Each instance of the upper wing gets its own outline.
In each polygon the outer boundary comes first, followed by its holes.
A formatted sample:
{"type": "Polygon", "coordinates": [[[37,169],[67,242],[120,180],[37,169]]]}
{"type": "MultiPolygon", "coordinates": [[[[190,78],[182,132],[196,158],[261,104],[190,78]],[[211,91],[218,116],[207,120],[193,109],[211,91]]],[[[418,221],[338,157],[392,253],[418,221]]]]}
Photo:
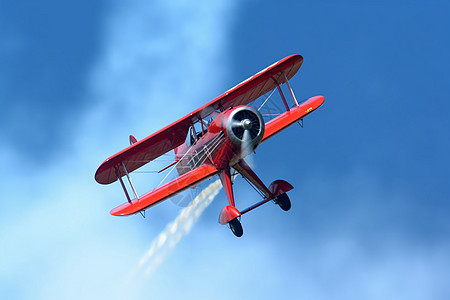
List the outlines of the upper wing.
{"type": "Polygon", "coordinates": [[[147,193],[134,200],[130,203],[125,203],[111,210],[110,214],[117,216],[121,216],[133,214],[149,207],[155,205],[184,190],[189,187],[201,182],[213,176],[218,172],[216,168],[208,164],[204,164],[199,167],[192,170],[147,193]]]}
{"type": "Polygon", "coordinates": [[[95,179],[98,183],[105,184],[110,184],[126,174],[121,164],[123,163],[128,172],[131,172],[169,151],[184,143],[191,120],[187,116],[174,123],[143,139],[135,143],[109,158],[99,166],[95,174],[95,179]]]}
{"type": "Polygon", "coordinates": [[[265,128],[264,135],[262,141],[265,141],[290,125],[304,117],[319,107],[324,102],[325,98],[322,96],[315,96],[302,103],[298,106],[296,106],[285,112],[281,114],[275,118],[269,121],[265,124],[265,128]]]}
{"type": "Polygon", "coordinates": [[[181,145],[185,140],[189,127],[194,123],[208,116],[213,112],[219,110],[223,111],[228,108],[249,103],[273,89],[278,85],[293,77],[300,67],[303,61],[302,55],[291,55],[277,62],[244,81],[198,109],[177,121],[142,140],[135,143],[122,151],[107,159],[97,170],[95,176],[96,181],[102,184],[110,184],[126,174],[122,166],[122,162],[129,173],[169,151],[181,145]]]}
{"type": "Polygon", "coordinates": [[[301,66],[303,62],[303,57],[300,55],[291,55],[275,63],[247,79],[197,110],[201,118],[207,116],[217,109],[222,111],[235,106],[248,104],[254,100],[265,94],[273,89],[278,85],[280,85],[286,82],[286,78],[289,80],[294,76],[301,66]]]}

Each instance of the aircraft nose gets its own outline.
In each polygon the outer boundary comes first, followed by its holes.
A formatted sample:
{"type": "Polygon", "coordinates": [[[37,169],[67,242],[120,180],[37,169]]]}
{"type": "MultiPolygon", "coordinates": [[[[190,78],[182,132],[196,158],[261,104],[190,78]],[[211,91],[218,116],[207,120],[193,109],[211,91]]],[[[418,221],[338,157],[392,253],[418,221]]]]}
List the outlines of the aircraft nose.
{"type": "Polygon", "coordinates": [[[250,130],[252,128],[252,124],[251,120],[247,119],[245,119],[241,121],[241,123],[245,130],[250,130]]]}
{"type": "Polygon", "coordinates": [[[265,125],[262,115],[254,108],[250,106],[240,106],[233,109],[227,118],[226,126],[226,130],[228,138],[235,144],[241,146],[245,139],[245,143],[250,143],[254,146],[252,150],[257,147],[260,142],[262,138],[264,133],[265,125]]]}

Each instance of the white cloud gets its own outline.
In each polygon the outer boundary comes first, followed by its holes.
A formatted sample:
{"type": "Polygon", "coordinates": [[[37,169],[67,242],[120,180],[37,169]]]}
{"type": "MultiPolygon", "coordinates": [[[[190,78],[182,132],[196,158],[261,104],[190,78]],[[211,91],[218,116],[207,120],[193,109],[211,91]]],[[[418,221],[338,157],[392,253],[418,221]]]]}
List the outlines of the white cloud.
{"type": "MultiPolygon", "coordinates": [[[[14,201],[5,217],[1,222],[0,237],[2,241],[0,274],[2,295],[8,298],[59,299],[89,299],[120,298],[125,295],[129,298],[138,297],[145,289],[131,291],[123,284],[127,275],[136,264],[150,241],[170,219],[158,219],[158,215],[169,209],[174,217],[177,210],[165,205],[155,209],[155,218],[113,218],[107,213],[123,196],[117,186],[106,187],[96,184],[93,177],[96,168],[106,156],[122,149],[127,143],[127,135],[131,131],[141,138],[182,116],[205,102],[204,96],[210,94],[226,73],[226,59],[227,40],[232,4],[214,4],[207,1],[168,3],[164,1],[133,1],[130,5],[118,4],[112,10],[104,29],[103,51],[93,69],[86,96],[92,104],[72,140],[73,146],[61,145],[67,149],[60,157],[55,157],[51,164],[38,170],[18,171],[4,181],[7,201],[14,201]]],[[[2,160],[12,170],[26,170],[26,166],[6,146],[2,151],[2,160]]]]}
{"type": "MultiPolygon", "coordinates": [[[[285,298],[325,299],[336,298],[357,299],[364,298],[421,299],[426,298],[443,299],[449,266],[447,255],[450,246],[443,242],[424,247],[423,251],[402,241],[379,239],[385,246],[370,250],[353,230],[365,216],[361,215],[346,222],[345,231],[335,232],[339,224],[325,223],[332,229],[315,232],[327,234],[317,237],[305,235],[312,228],[301,228],[298,219],[307,201],[301,199],[284,218],[283,224],[277,223],[279,211],[264,214],[265,206],[245,218],[243,239],[236,239],[228,229],[217,224],[217,213],[203,216],[210,226],[195,226],[188,238],[184,239],[152,277],[130,284],[126,279],[154,238],[177,213],[169,203],[152,208],[145,220],[139,217],[119,218],[111,217],[107,212],[123,198],[119,185],[101,186],[93,181],[94,170],[106,156],[122,149],[127,143],[127,134],[132,133],[141,138],[182,116],[222,92],[217,87],[227,72],[228,27],[233,20],[232,4],[212,4],[208,2],[135,1],[116,5],[105,25],[103,51],[92,71],[87,96],[92,104],[73,138],[73,147],[69,147],[46,168],[31,171],[6,147],[0,149],[2,167],[19,170],[1,181],[4,199],[0,231],[0,289],[4,298],[57,299],[118,299],[205,298],[212,299],[285,298]],[[289,231],[289,235],[283,237],[283,230],[289,231]]],[[[372,202],[381,197],[403,201],[405,196],[380,191],[380,184],[368,173],[354,175],[342,174],[341,179],[313,176],[293,192],[326,205],[325,198],[348,199],[347,203],[372,202]],[[355,192],[355,179],[360,184],[355,192]]],[[[370,206],[356,206],[356,213],[365,213],[370,206]]],[[[348,217],[355,212],[355,207],[349,207],[348,217]]],[[[345,221],[342,217],[333,216],[336,221],[345,221]]],[[[324,211],[331,211],[330,207],[320,207],[324,211]]]]}

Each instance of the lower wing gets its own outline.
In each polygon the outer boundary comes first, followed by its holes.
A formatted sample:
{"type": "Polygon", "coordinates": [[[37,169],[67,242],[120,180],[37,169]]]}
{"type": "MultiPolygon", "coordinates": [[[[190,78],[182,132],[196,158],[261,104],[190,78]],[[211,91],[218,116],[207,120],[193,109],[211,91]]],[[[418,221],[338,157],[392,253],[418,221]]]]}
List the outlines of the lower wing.
{"type": "Polygon", "coordinates": [[[137,213],[145,209],[155,205],[175,195],[180,192],[209,178],[217,174],[218,170],[213,166],[208,164],[204,164],[199,167],[192,170],[141,196],[137,199],[134,200],[129,203],[125,203],[115,208],[110,211],[111,215],[119,216],[123,216],[137,213]]]}
{"type": "Polygon", "coordinates": [[[325,98],[322,96],[315,96],[302,103],[298,106],[296,106],[285,112],[281,114],[275,118],[269,121],[265,125],[265,130],[262,142],[268,139],[295,122],[301,119],[319,107],[323,103],[325,98]]]}

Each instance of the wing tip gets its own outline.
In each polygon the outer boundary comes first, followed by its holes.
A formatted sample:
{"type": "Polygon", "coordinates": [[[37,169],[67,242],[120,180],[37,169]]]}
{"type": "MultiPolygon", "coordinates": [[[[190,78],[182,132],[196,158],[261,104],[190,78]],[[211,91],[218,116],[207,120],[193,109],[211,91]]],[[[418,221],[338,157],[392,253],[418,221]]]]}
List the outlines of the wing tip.
{"type": "Polygon", "coordinates": [[[124,211],[129,208],[129,207],[133,205],[130,203],[124,203],[114,208],[110,211],[110,214],[114,216],[126,216],[131,214],[124,211]]]}

